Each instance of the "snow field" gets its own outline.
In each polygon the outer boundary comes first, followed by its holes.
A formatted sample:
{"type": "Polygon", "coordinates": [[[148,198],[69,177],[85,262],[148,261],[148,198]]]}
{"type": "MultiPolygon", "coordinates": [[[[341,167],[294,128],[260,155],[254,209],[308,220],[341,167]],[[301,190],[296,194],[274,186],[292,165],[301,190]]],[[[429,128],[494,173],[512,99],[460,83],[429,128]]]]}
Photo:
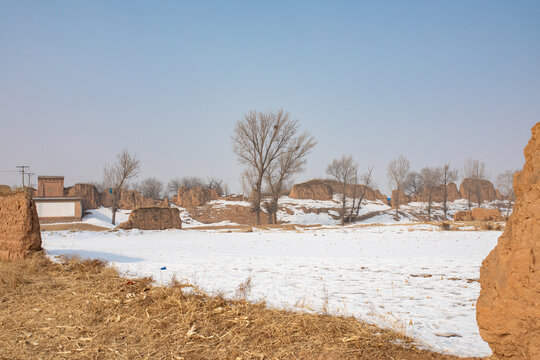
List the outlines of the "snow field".
{"type": "Polygon", "coordinates": [[[329,228],[314,230],[282,231],[278,230],[243,233],[191,230],[92,232],[46,232],[42,234],[44,247],[50,256],[77,254],[83,257],[102,258],[111,262],[122,272],[134,276],[153,276],[156,281],[169,281],[173,276],[195,283],[208,292],[221,292],[232,298],[239,284],[248,278],[252,278],[252,290],[248,298],[253,301],[264,300],[271,306],[285,309],[320,312],[324,309],[333,314],[354,316],[360,319],[403,331],[431,349],[461,356],[486,356],[492,352],[479,335],[475,317],[475,303],[479,293],[479,268],[483,259],[496,244],[500,232],[451,231],[442,232],[429,225],[396,225],[388,226],[329,228]],[[164,266],[168,268],[164,271],[158,270],[164,266]]]}

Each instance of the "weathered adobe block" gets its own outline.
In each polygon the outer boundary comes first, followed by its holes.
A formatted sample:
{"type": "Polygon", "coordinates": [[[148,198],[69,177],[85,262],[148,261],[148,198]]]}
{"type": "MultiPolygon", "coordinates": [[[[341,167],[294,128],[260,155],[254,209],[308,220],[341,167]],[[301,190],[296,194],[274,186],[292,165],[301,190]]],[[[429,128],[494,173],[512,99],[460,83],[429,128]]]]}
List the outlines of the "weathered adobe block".
{"type": "Polygon", "coordinates": [[[8,260],[8,261],[21,259],[33,252],[41,249],[41,244],[40,227],[36,208],[31,196],[25,192],[19,192],[0,196],[0,260],[8,260]]]}

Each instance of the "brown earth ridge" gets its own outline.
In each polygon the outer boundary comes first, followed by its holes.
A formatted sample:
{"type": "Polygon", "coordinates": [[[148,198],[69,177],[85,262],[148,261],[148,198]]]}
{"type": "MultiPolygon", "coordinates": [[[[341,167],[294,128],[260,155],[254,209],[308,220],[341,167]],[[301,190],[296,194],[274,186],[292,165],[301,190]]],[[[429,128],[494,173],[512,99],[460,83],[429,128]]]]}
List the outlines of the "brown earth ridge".
{"type": "Polygon", "coordinates": [[[526,161],[523,170],[514,176],[514,188],[516,195],[516,203],[505,229],[496,246],[483,262],[480,272],[481,291],[477,303],[477,320],[481,336],[490,346],[495,356],[501,359],[540,359],[540,122],[532,128],[532,136],[524,151],[526,161]]]}

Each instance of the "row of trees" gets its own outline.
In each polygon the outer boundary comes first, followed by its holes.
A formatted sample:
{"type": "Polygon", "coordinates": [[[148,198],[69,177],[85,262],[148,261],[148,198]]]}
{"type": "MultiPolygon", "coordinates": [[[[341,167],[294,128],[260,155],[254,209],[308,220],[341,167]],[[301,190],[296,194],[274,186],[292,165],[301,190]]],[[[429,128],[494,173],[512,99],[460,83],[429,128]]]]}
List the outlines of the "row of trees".
{"type": "MultiPolygon", "coordinates": [[[[403,155],[389,163],[388,170],[388,177],[391,188],[397,190],[394,194],[394,202],[396,209],[396,219],[399,215],[400,194],[404,193],[408,195],[423,195],[428,205],[428,219],[431,219],[433,197],[436,192],[442,191],[443,197],[442,201],[444,217],[446,218],[448,210],[447,205],[448,201],[448,185],[453,182],[457,181],[459,172],[451,167],[449,163],[445,164],[441,167],[425,167],[418,172],[410,171],[410,163],[403,155]]],[[[478,205],[480,207],[484,199],[482,197],[482,187],[484,182],[487,178],[485,163],[478,160],[469,158],[465,161],[462,171],[463,179],[467,181],[465,188],[466,194],[464,194],[468,201],[468,206],[470,211],[472,204],[472,199],[475,198],[478,205]]],[[[501,194],[508,202],[508,212],[511,207],[515,197],[513,190],[513,176],[517,170],[508,170],[498,176],[496,184],[501,194]]]]}
{"type": "MultiPolygon", "coordinates": [[[[440,167],[424,167],[418,172],[410,170],[411,166],[409,160],[402,155],[388,164],[387,174],[390,186],[394,191],[392,200],[395,206],[395,217],[399,220],[400,195],[405,194],[410,196],[421,195],[427,204],[427,215],[430,220],[432,216],[432,206],[436,194],[442,193],[442,208],[445,219],[448,213],[448,185],[458,180],[459,171],[447,163],[440,167]]],[[[341,190],[341,224],[354,221],[358,216],[365,193],[369,187],[375,189],[376,185],[371,178],[373,167],[368,168],[367,172],[358,177],[358,163],[350,156],[343,156],[339,159],[334,159],[328,166],[325,173],[337,181],[341,190]],[[352,191],[346,191],[352,184],[352,191]]],[[[463,178],[468,180],[468,184],[465,188],[467,192],[466,196],[469,200],[469,210],[474,197],[477,201],[479,207],[482,203],[482,181],[487,179],[485,168],[485,163],[474,159],[466,159],[462,170],[463,178]]],[[[498,176],[497,181],[497,187],[507,202],[507,212],[511,208],[515,197],[513,190],[513,176],[517,170],[508,170],[498,176]]]]}
{"type": "MultiPolygon", "coordinates": [[[[261,224],[261,210],[263,205],[268,215],[268,223],[276,223],[279,198],[285,190],[289,188],[294,175],[304,171],[307,156],[316,144],[314,137],[307,132],[298,135],[299,121],[291,118],[289,113],[280,110],[263,112],[250,111],[237,122],[232,136],[233,150],[240,162],[246,166],[242,176],[243,189],[246,185],[251,191],[252,210],[256,213],[256,223],[261,224]],[[263,185],[270,196],[270,200],[262,203],[263,185]]],[[[399,219],[400,194],[423,195],[428,201],[428,218],[431,218],[433,195],[442,187],[443,195],[443,213],[447,216],[447,185],[458,180],[458,170],[451,168],[449,162],[440,167],[425,167],[418,172],[410,171],[410,163],[403,155],[389,163],[387,173],[390,186],[395,190],[393,201],[396,209],[395,217],[399,219]]],[[[343,156],[334,160],[327,166],[326,174],[337,181],[341,189],[341,223],[349,222],[358,217],[366,191],[375,187],[372,177],[373,167],[369,167],[366,172],[358,176],[358,163],[350,156],[343,156]],[[347,189],[352,183],[352,198],[347,196],[347,189]]],[[[124,149],[117,156],[117,161],[113,165],[104,167],[104,179],[101,190],[109,190],[112,194],[112,221],[114,225],[121,190],[127,187],[129,181],[137,176],[140,170],[140,162],[136,156],[124,149]]],[[[176,194],[179,187],[191,188],[199,186],[215,189],[220,196],[228,193],[228,187],[222,180],[212,178],[205,182],[200,177],[184,177],[170,180],[166,187],[158,178],[150,177],[139,183],[134,183],[133,188],[140,191],[148,198],[159,199],[165,194],[169,196],[176,194]]],[[[464,179],[468,179],[469,183],[467,189],[470,209],[472,196],[476,197],[478,204],[482,203],[481,180],[486,179],[485,163],[472,159],[467,159],[462,170],[464,179]]],[[[512,182],[515,171],[509,170],[497,176],[497,184],[503,196],[507,199],[509,209],[514,199],[512,182]]]]}
{"type": "Polygon", "coordinates": [[[198,177],[189,176],[170,180],[165,189],[163,182],[154,177],[150,177],[143,180],[139,183],[128,183],[133,179],[138,176],[140,169],[140,161],[135,154],[123,149],[117,156],[116,162],[111,165],[104,165],[104,171],[103,182],[99,184],[95,184],[100,191],[109,191],[112,195],[112,224],[115,224],[116,217],[121,191],[130,188],[141,192],[145,197],[156,200],[162,199],[164,195],[171,196],[176,195],[179,188],[184,187],[188,189],[198,186],[217,190],[218,196],[227,195],[229,191],[227,185],[221,179],[211,178],[205,181],[198,177]]]}

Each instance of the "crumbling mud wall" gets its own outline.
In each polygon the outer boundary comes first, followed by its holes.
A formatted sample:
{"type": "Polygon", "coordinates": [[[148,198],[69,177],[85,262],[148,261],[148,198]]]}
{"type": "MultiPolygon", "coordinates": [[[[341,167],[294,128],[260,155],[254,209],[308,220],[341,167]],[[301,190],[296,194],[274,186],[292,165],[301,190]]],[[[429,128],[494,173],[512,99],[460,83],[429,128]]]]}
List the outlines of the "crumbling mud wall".
{"type": "Polygon", "coordinates": [[[205,204],[210,201],[218,199],[219,195],[216,189],[212,189],[200,186],[196,186],[188,190],[184,187],[179,188],[177,195],[174,199],[177,205],[183,207],[200,206],[205,204]]]}
{"type": "Polygon", "coordinates": [[[31,196],[25,192],[18,192],[0,196],[0,260],[18,260],[28,255],[33,252],[41,249],[41,244],[40,227],[36,208],[31,196]]]}
{"type": "MultiPolygon", "coordinates": [[[[150,207],[154,205],[154,200],[147,198],[141,193],[135,190],[122,190],[119,197],[117,206],[121,209],[130,210],[134,209],[138,207],[150,207]]],[[[113,195],[109,191],[105,190],[100,197],[101,202],[101,206],[108,207],[112,207],[113,195]]]]}
{"type": "MultiPolygon", "coordinates": [[[[304,183],[296,184],[292,187],[289,196],[296,199],[328,200],[332,200],[334,194],[341,193],[343,192],[340,184],[334,180],[329,180],[315,179],[304,183]]],[[[360,184],[355,185],[353,184],[348,184],[345,191],[347,197],[354,197],[359,198],[363,192],[364,194],[363,200],[368,200],[373,201],[380,200],[386,203],[386,195],[381,194],[379,190],[375,190],[360,184]]]]}
{"type": "Polygon", "coordinates": [[[84,184],[78,183],[71,187],[64,189],[64,195],[70,197],[76,197],[81,198],[83,209],[96,209],[100,207],[101,203],[101,196],[99,192],[95,186],[91,184],[84,184]]]}
{"type": "Polygon", "coordinates": [[[10,187],[6,185],[0,185],[0,195],[6,195],[11,193],[12,192],[10,187]]]}
{"type": "Polygon", "coordinates": [[[503,219],[499,210],[497,209],[492,209],[474,208],[470,211],[459,211],[455,213],[454,217],[454,221],[502,221],[503,219]]]}
{"type": "Polygon", "coordinates": [[[300,199],[327,200],[332,200],[333,194],[333,190],[331,186],[327,184],[325,180],[312,180],[307,182],[299,184],[295,184],[292,188],[289,195],[291,198],[300,199]]]}
{"type": "Polygon", "coordinates": [[[516,201],[513,212],[504,231],[496,246],[482,263],[480,274],[481,291],[477,303],[477,320],[482,338],[489,344],[495,356],[501,359],[540,359],[540,122],[532,128],[532,137],[524,151],[526,162],[522,171],[514,176],[514,188],[516,195],[516,201]]]}
{"type": "Polygon", "coordinates": [[[128,221],[125,222],[117,226],[118,229],[131,229],[154,230],[177,229],[182,229],[182,222],[179,215],[179,211],[177,208],[159,207],[143,207],[134,209],[130,214],[128,221]]]}

